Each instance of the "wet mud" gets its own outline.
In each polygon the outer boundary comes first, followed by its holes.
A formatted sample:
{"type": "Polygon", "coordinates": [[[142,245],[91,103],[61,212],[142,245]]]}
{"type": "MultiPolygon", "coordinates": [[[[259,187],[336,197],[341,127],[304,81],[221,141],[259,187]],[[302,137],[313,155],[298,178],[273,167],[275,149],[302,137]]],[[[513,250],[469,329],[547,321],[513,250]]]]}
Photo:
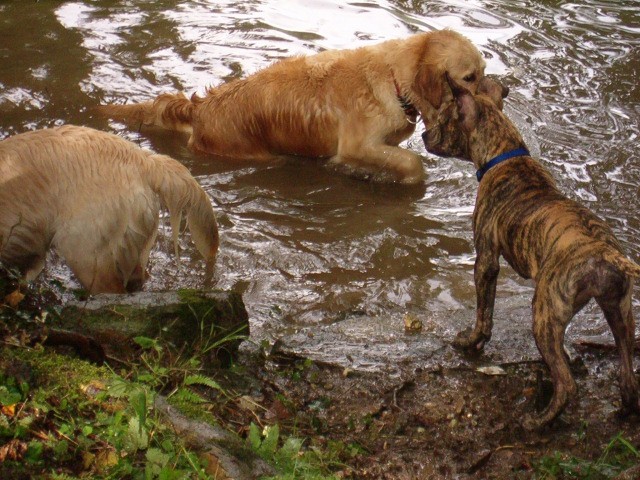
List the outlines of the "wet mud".
{"type": "Polygon", "coordinates": [[[334,441],[349,446],[357,452],[341,472],[345,477],[363,479],[523,479],[538,478],[540,460],[560,452],[565,457],[596,461],[612,438],[620,433],[634,445],[640,442],[640,418],[619,418],[620,395],[617,386],[617,360],[614,350],[592,346],[579,348],[571,367],[579,388],[578,396],[553,424],[537,432],[528,432],[519,424],[524,415],[541,410],[551,396],[551,386],[546,367],[536,360],[501,364],[496,370],[479,370],[471,366],[452,368],[421,369],[396,375],[383,372],[361,371],[321,362],[311,362],[293,354],[275,354],[255,372],[257,381],[248,395],[266,409],[259,414],[265,423],[278,422],[284,430],[307,438],[308,444],[326,447],[334,441]]]}

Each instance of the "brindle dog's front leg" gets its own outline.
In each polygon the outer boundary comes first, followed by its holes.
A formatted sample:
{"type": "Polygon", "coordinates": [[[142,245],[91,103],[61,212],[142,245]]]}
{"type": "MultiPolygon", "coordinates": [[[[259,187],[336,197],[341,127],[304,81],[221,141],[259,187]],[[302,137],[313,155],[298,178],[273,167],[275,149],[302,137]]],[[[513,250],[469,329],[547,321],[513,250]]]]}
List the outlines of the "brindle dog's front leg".
{"type": "Polygon", "coordinates": [[[455,346],[466,349],[482,350],[485,344],[491,337],[492,321],[495,298],[497,279],[500,270],[499,259],[499,255],[494,248],[480,248],[477,243],[476,248],[477,253],[474,271],[474,276],[476,288],[477,304],[477,317],[475,327],[469,335],[468,330],[460,332],[454,342],[455,346]]]}

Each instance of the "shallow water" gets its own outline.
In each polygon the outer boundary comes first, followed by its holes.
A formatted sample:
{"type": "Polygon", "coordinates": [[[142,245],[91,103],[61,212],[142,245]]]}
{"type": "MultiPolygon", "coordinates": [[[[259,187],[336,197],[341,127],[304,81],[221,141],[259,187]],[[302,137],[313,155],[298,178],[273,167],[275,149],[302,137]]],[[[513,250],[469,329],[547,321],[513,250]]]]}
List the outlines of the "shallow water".
{"type": "MultiPolygon", "coordinates": [[[[382,325],[402,337],[402,316],[406,311],[435,324],[434,336],[444,339],[474,318],[473,253],[470,228],[476,184],[472,165],[458,160],[442,160],[427,155],[420,139],[421,128],[405,145],[423,154],[428,179],[419,187],[373,184],[334,173],[320,161],[298,159],[267,166],[235,163],[190,153],[182,135],[152,130],[137,132],[92,116],[91,107],[103,102],[143,100],[166,91],[204,92],[205,87],[251,73],[284,56],[313,53],[330,48],[349,48],[432,29],[455,28],[476,43],[487,59],[487,72],[500,75],[511,91],[504,110],[520,126],[533,152],[540,155],[565,191],[609,220],[630,257],[640,262],[640,153],[638,149],[640,102],[640,9],[635,1],[544,2],[524,1],[339,2],[330,0],[296,1],[255,0],[251,1],[199,1],[3,2],[0,7],[0,137],[68,122],[116,132],[149,148],[173,156],[187,165],[213,198],[221,228],[221,245],[214,285],[243,292],[256,339],[323,329],[359,318],[378,319],[354,334],[359,338],[376,337],[375,325],[382,325]]],[[[203,269],[191,245],[185,240],[181,265],[177,265],[165,234],[152,254],[149,290],[201,285],[203,269]]],[[[533,289],[506,266],[499,279],[496,326],[498,337],[516,316],[524,336],[528,334],[528,312],[516,315],[511,305],[528,305],[533,289]]],[[[588,307],[579,325],[581,333],[609,338],[605,324],[593,307],[588,307]]],[[[54,262],[49,273],[72,283],[66,270],[54,262]]],[[[376,349],[382,358],[399,345],[393,341],[376,349]]],[[[640,293],[636,289],[635,311],[640,314],[640,293]]]]}

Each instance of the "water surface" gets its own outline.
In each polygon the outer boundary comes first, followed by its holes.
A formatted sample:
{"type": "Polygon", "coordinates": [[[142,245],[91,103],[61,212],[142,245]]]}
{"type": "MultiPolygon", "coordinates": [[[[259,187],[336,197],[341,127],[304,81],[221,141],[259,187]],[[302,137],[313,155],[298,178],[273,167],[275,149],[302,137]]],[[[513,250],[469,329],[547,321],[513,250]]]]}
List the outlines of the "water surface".
{"type": "MultiPolygon", "coordinates": [[[[349,341],[379,338],[376,351],[383,356],[413,344],[406,357],[422,358],[421,348],[435,338],[445,343],[460,325],[473,322],[475,302],[471,218],[477,185],[471,165],[462,161],[437,159],[426,154],[418,131],[404,145],[423,154],[427,178],[421,187],[373,184],[334,173],[318,160],[294,159],[271,165],[242,164],[190,153],[183,135],[148,129],[138,132],[94,116],[90,109],[101,102],[141,101],[166,91],[204,92],[206,87],[255,72],[280,58],[335,48],[351,48],[432,29],[453,28],[470,38],[486,56],[488,73],[500,75],[511,91],[504,110],[520,127],[533,152],[540,155],[568,195],[584,203],[610,222],[630,257],[640,262],[640,156],[638,145],[640,102],[640,10],[637,2],[599,1],[580,2],[536,1],[385,1],[367,2],[254,0],[244,1],[140,1],[6,2],[0,5],[0,137],[70,122],[115,132],[153,150],[173,156],[188,166],[210,195],[216,207],[221,228],[221,247],[215,277],[216,287],[241,291],[250,314],[255,339],[274,338],[284,333],[342,332],[344,344],[333,336],[313,347],[319,355],[332,342],[349,348],[349,341]],[[410,311],[431,326],[419,337],[404,337],[401,317],[410,311]]],[[[201,285],[203,269],[192,246],[185,240],[181,266],[172,256],[166,233],[152,255],[149,290],[201,285]]],[[[514,321],[526,337],[532,286],[504,267],[498,285],[496,336],[508,339],[514,321]]],[[[588,307],[575,328],[582,334],[608,336],[606,325],[594,308],[588,307]]],[[[54,261],[48,273],[73,284],[64,268],[54,261]]],[[[636,289],[635,311],[640,314],[639,293],[636,289]]]]}

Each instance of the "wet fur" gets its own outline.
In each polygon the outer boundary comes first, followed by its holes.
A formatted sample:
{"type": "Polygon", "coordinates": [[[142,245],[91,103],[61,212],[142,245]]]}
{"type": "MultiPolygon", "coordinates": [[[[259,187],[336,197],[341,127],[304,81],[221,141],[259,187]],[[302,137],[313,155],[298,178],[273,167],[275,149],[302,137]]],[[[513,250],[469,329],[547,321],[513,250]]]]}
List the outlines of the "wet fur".
{"type": "Polygon", "coordinates": [[[167,156],[156,155],[114,135],[83,127],[64,126],[16,135],[0,142],[0,260],[6,265],[18,268],[28,281],[34,279],[44,267],[47,252],[51,246],[64,258],[84,288],[93,293],[110,292],[119,293],[140,288],[145,279],[147,260],[157,232],[161,204],[169,209],[175,243],[179,232],[182,212],[186,213],[189,227],[195,244],[207,261],[210,274],[218,247],[218,232],[213,209],[206,194],[184,166],[167,156]]]}
{"type": "MultiPolygon", "coordinates": [[[[551,373],[554,386],[553,397],[544,411],[537,417],[527,417],[524,422],[525,428],[534,429],[547,424],[559,415],[576,392],[576,384],[571,374],[564,348],[565,329],[572,318],[593,297],[601,308],[612,331],[621,359],[619,380],[624,413],[640,412],[638,385],[632,366],[635,328],[631,305],[633,278],[640,275],[640,267],[625,257],[619,243],[608,225],[589,210],[561,193],[550,174],[540,163],[529,156],[521,156],[510,159],[491,168],[480,181],[473,218],[474,243],[477,256],[474,272],[477,296],[477,321],[471,334],[462,331],[455,343],[460,347],[480,350],[491,337],[493,311],[500,254],[523,278],[532,278],[535,282],[533,305],[533,330],[537,346],[551,373]]],[[[495,102],[483,95],[475,95],[451,81],[455,100],[443,111],[435,125],[423,135],[428,151],[443,156],[456,156],[472,161],[477,169],[501,153],[525,146],[520,133],[510,120],[495,106],[495,102]]]]}
{"type": "Polygon", "coordinates": [[[423,164],[420,155],[397,146],[414,132],[415,126],[402,108],[397,96],[398,90],[421,114],[426,124],[434,120],[438,109],[451,95],[444,78],[445,70],[475,93],[484,74],[485,62],[477,49],[465,38],[454,31],[442,30],[414,35],[406,39],[395,40],[351,50],[330,50],[315,55],[294,57],[279,61],[247,78],[235,80],[209,89],[205,97],[192,96],[190,100],[182,94],[164,94],[151,101],[129,105],[106,105],[98,108],[103,115],[135,124],[154,125],[190,133],[189,145],[194,150],[237,159],[271,160],[281,155],[331,158],[331,162],[357,173],[372,174],[384,179],[417,184],[423,177],[423,164]]]}

